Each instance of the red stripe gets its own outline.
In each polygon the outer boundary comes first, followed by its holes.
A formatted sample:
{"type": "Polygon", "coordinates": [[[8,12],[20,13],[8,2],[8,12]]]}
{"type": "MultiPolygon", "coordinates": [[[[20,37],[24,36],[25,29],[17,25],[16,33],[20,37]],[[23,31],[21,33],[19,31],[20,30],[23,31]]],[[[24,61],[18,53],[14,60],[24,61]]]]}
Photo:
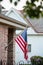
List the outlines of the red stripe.
{"type": "MultiPolygon", "coordinates": [[[[16,38],[19,42],[20,43],[19,46],[21,46],[20,48],[23,47],[22,49],[24,48],[24,52],[27,52],[27,48],[26,48],[27,47],[27,43],[26,42],[24,42],[23,38],[20,36],[16,38]],[[22,40],[20,41],[20,40],[22,40]],[[22,42],[21,42],[22,41],[22,42]],[[22,44],[23,43],[23,44],[22,44]],[[21,45],[20,44],[21,44],[21,45]],[[25,45],[25,46],[24,46],[25,45]]],[[[17,42],[18,43],[18,42],[17,42]]]]}
{"type": "Polygon", "coordinates": [[[24,39],[23,39],[21,35],[19,36],[23,43],[24,43],[25,47],[25,51],[28,52],[27,45],[27,44],[24,39]]]}
{"type": "Polygon", "coordinates": [[[19,37],[17,38],[18,40],[21,44],[24,49],[25,49],[25,46],[21,43],[23,43],[21,39],[19,37]],[[20,40],[21,40],[21,41],[20,42],[20,40]]]}
{"type": "Polygon", "coordinates": [[[25,48],[25,45],[21,39],[19,35],[20,42],[21,41],[25,48]]]}
{"type": "Polygon", "coordinates": [[[19,36],[18,39],[21,44],[23,46],[24,49],[24,52],[27,52],[28,50],[27,50],[27,43],[26,44],[25,43],[23,43],[23,41],[21,40],[21,38],[19,38],[20,36],[19,36]],[[24,44],[26,45],[24,46],[24,44]],[[21,41],[22,41],[22,42],[21,41]]]}
{"type": "Polygon", "coordinates": [[[24,40],[21,35],[19,36],[25,46],[25,48],[24,46],[26,53],[27,51],[27,47],[26,49],[27,45],[27,44],[24,40]]]}
{"type": "Polygon", "coordinates": [[[23,49],[17,40],[16,38],[15,40],[18,44],[24,53],[24,51],[23,49]]]}
{"type": "Polygon", "coordinates": [[[28,57],[27,53],[24,53],[24,57],[27,61],[28,57]]]}
{"type": "Polygon", "coordinates": [[[26,44],[27,46],[27,44],[22,37],[23,36],[19,36],[22,41],[24,44],[25,45],[26,44]]]}

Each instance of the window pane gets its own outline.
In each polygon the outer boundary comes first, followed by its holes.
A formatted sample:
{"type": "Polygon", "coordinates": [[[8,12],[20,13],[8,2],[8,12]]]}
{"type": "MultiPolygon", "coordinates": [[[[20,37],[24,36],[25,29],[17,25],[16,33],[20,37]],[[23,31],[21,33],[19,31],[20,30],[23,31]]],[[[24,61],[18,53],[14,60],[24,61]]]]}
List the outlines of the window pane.
{"type": "Polygon", "coordinates": [[[31,44],[28,44],[28,49],[30,53],[31,51],[31,44]]]}

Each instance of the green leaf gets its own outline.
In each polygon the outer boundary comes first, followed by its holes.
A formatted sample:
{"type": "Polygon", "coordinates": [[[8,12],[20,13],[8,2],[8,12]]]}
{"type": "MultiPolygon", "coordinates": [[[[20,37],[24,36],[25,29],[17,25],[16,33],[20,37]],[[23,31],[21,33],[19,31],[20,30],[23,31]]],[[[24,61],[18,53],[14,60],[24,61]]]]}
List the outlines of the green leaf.
{"type": "Polygon", "coordinates": [[[9,1],[12,3],[12,0],[9,1]]]}
{"type": "Polygon", "coordinates": [[[29,1],[27,0],[26,3],[28,5],[29,5],[29,1]]]}
{"type": "Polygon", "coordinates": [[[17,2],[15,0],[14,5],[17,6],[17,2]]]}
{"type": "Polygon", "coordinates": [[[36,0],[31,0],[31,4],[32,3],[36,0]]]}
{"type": "Polygon", "coordinates": [[[0,0],[0,1],[4,1],[2,0],[0,0]]]}
{"type": "MultiPolygon", "coordinates": [[[[26,1],[26,5],[23,7],[24,9],[23,9],[27,16],[29,16],[30,18],[39,18],[40,17],[40,14],[43,16],[41,9],[43,10],[43,6],[41,4],[38,6],[34,3],[35,1],[39,1],[39,0],[33,0],[33,2],[29,2],[28,0],[26,1]]],[[[32,0],[31,1],[32,1],[32,0]]]]}
{"type": "Polygon", "coordinates": [[[19,1],[21,0],[17,0],[19,1]]]}
{"type": "Polygon", "coordinates": [[[41,12],[42,18],[43,16],[43,12],[41,12]]]}

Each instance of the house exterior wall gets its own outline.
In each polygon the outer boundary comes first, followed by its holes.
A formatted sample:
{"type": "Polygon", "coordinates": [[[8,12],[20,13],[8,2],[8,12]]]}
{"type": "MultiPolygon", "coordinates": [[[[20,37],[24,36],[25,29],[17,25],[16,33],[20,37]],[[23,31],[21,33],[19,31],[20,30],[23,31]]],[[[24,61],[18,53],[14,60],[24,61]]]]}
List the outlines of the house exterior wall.
{"type": "MultiPolygon", "coordinates": [[[[43,56],[43,51],[42,53],[43,45],[43,36],[28,36],[28,44],[31,44],[31,52],[28,53],[29,58],[32,56],[36,55],[37,56],[43,56]]],[[[28,60],[29,60],[29,59],[28,58],[28,60]]]]}
{"type": "Polygon", "coordinates": [[[15,45],[15,62],[17,63],[21,62],[28,63],[28,61],[30,61],[31,56],[35,56],[33,55],[39,56],[43,56],[43,50],[42,52],[43,46],[43,35],[39,35],[35,32],[34,31],[31,27],[29,30],[28,28],[28,30],[27,43],[30,44],[31,44],[31,52],[28,52],[28,60],[27,62],[24,58],[24,54],[16,42],[15,45]]]}
{"type": "MultiPolygon", "coordinates": [[[[11,58],[11,54],[10,55],[8,54],[8,51],[7,50],[8,50],[8,47],[5,47],[8,46],[8,30],[9,29],[8,26],[0,24],[0,62],[2,60],[3,61],[3,65],[4,65],[4,63],[7,63],[8,60],[7,59],[8,59],[8,55],[9,55],[9,58],[11,58]]],[[[13,48],[12,49],[13,49],[13,52],[12,51],[13,55],[12,56],[13,57],[13,64],[15,63],[15,41],[14,41],[14,38],[15,38],[15,29],[13,30],[13,34],[12,35],[13,35],[13,40],[12,40],[13,41],[13,48]]],[[[9,50],[11,50],[11,45],[9,46],[9,50]]],[[[9,35],[11,36],[9,32],[9,35]]],[[[10,40],[10,39],[9,39],[10,40]]],[[[10,52],[9,53],[10,53],[10,52]]],[[[10,60],[11,60],[11,59],[10,60]]]]}
{"type": "Polygon", "coordinates": [[[7,59],[7,50],[4,48],[7,46],[8,40],[8,27],[4,25],[1,25],[0,23],[0,60],[4,61],[4,63],[7,59]]]}
{"type": "MultiPolygon", "coordinates": [[[[36,32],[35,33],[33,29],[28,29],[28,34],[33,34],[32,36],[29,35],[28,38],[27,38],[28,44],[31,44],[31,52],[28,52],[28,60],[30,61],[30,57],[35,55],[40,55],[40,56],[43,56],[43,51],[42,50],[43,50],[43,35],[42,36],[39,35],[39,36],[38,35],[36,36],[37,33],[36,32]],[[34,34],[36,34],[34,35],[34,34]]],[[[24,59],[24,55],[21,49],[20,49],[20,47],[17,45],[17,43],[13,40],[13,61],[14,61],[14,63],[16,62],[16,64],[19,63],[20,61],[24,61],[24,63],[27,63],[28,61],[27,61],[24,59]]],[[[17,12],[15,11],[13,12],[13,11],[10,11],[8,14],[5,14],[10,17],[25,23],[25,21],[23,21],[23,19],[21,20],[20,16],[18,16],[17,12]],[[16,13],[16,14],[15,13],[16,13]],[[17,15],[16,14],[17,14],[17,15]]],[[[39,23],[39,21],[37,20],[38,22],[37,23],[34,23],[34,21],[37,21],[35,20],[32,22],[35,28],[37,28],[37,30],[41,31],[42,30],[42,26],[41,29],[39,30],[40,26],[41,26],[41,22],[40,22],[40,25],[37,24],[39,23]],[[38,26],[37,25],[38,25],[38,26]],[[39,27],[38,26],[39,26],[39,27]]],[[[15,32],[14,32],[14,35],[13,35],[15,39],[15,32]]],[[[41,19],[40,20],[41,21],[41,19]]],[[[32,20],[31,20],[32,21],[32,20]]]]}
{"type": "MultiPolygon", "coordinates": [[[[28,52],[28,60],[30,61],[31,56],[35,56],[33,55],[39,56],[43,56],[43,50],[42,52],[43,48],[43,36],[28,36],[28,44],[31,44],[31,52],[28,52]]],[[[24,55],[22,51],[16,42],[15,49],[15,59],[16,63],[20,62],[21,60],[25,62],[23,63],[26,63],[29,62],[24,59],[24,55]]]]}

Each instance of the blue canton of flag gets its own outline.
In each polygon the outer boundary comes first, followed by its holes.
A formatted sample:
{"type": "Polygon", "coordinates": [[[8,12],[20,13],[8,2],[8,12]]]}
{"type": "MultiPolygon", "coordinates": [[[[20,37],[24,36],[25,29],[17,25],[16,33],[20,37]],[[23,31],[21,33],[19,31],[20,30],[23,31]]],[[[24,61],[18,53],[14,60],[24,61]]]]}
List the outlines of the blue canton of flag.
{"type": "Polygon", "coordinates": [[[25,29],[22,33],[22,34],[18,36],[15,40],[23,52],[24,53],[24,57],[27,61],[28,57],[27,52],[28,52],[27,43],[27,29],[25,29]]]}

